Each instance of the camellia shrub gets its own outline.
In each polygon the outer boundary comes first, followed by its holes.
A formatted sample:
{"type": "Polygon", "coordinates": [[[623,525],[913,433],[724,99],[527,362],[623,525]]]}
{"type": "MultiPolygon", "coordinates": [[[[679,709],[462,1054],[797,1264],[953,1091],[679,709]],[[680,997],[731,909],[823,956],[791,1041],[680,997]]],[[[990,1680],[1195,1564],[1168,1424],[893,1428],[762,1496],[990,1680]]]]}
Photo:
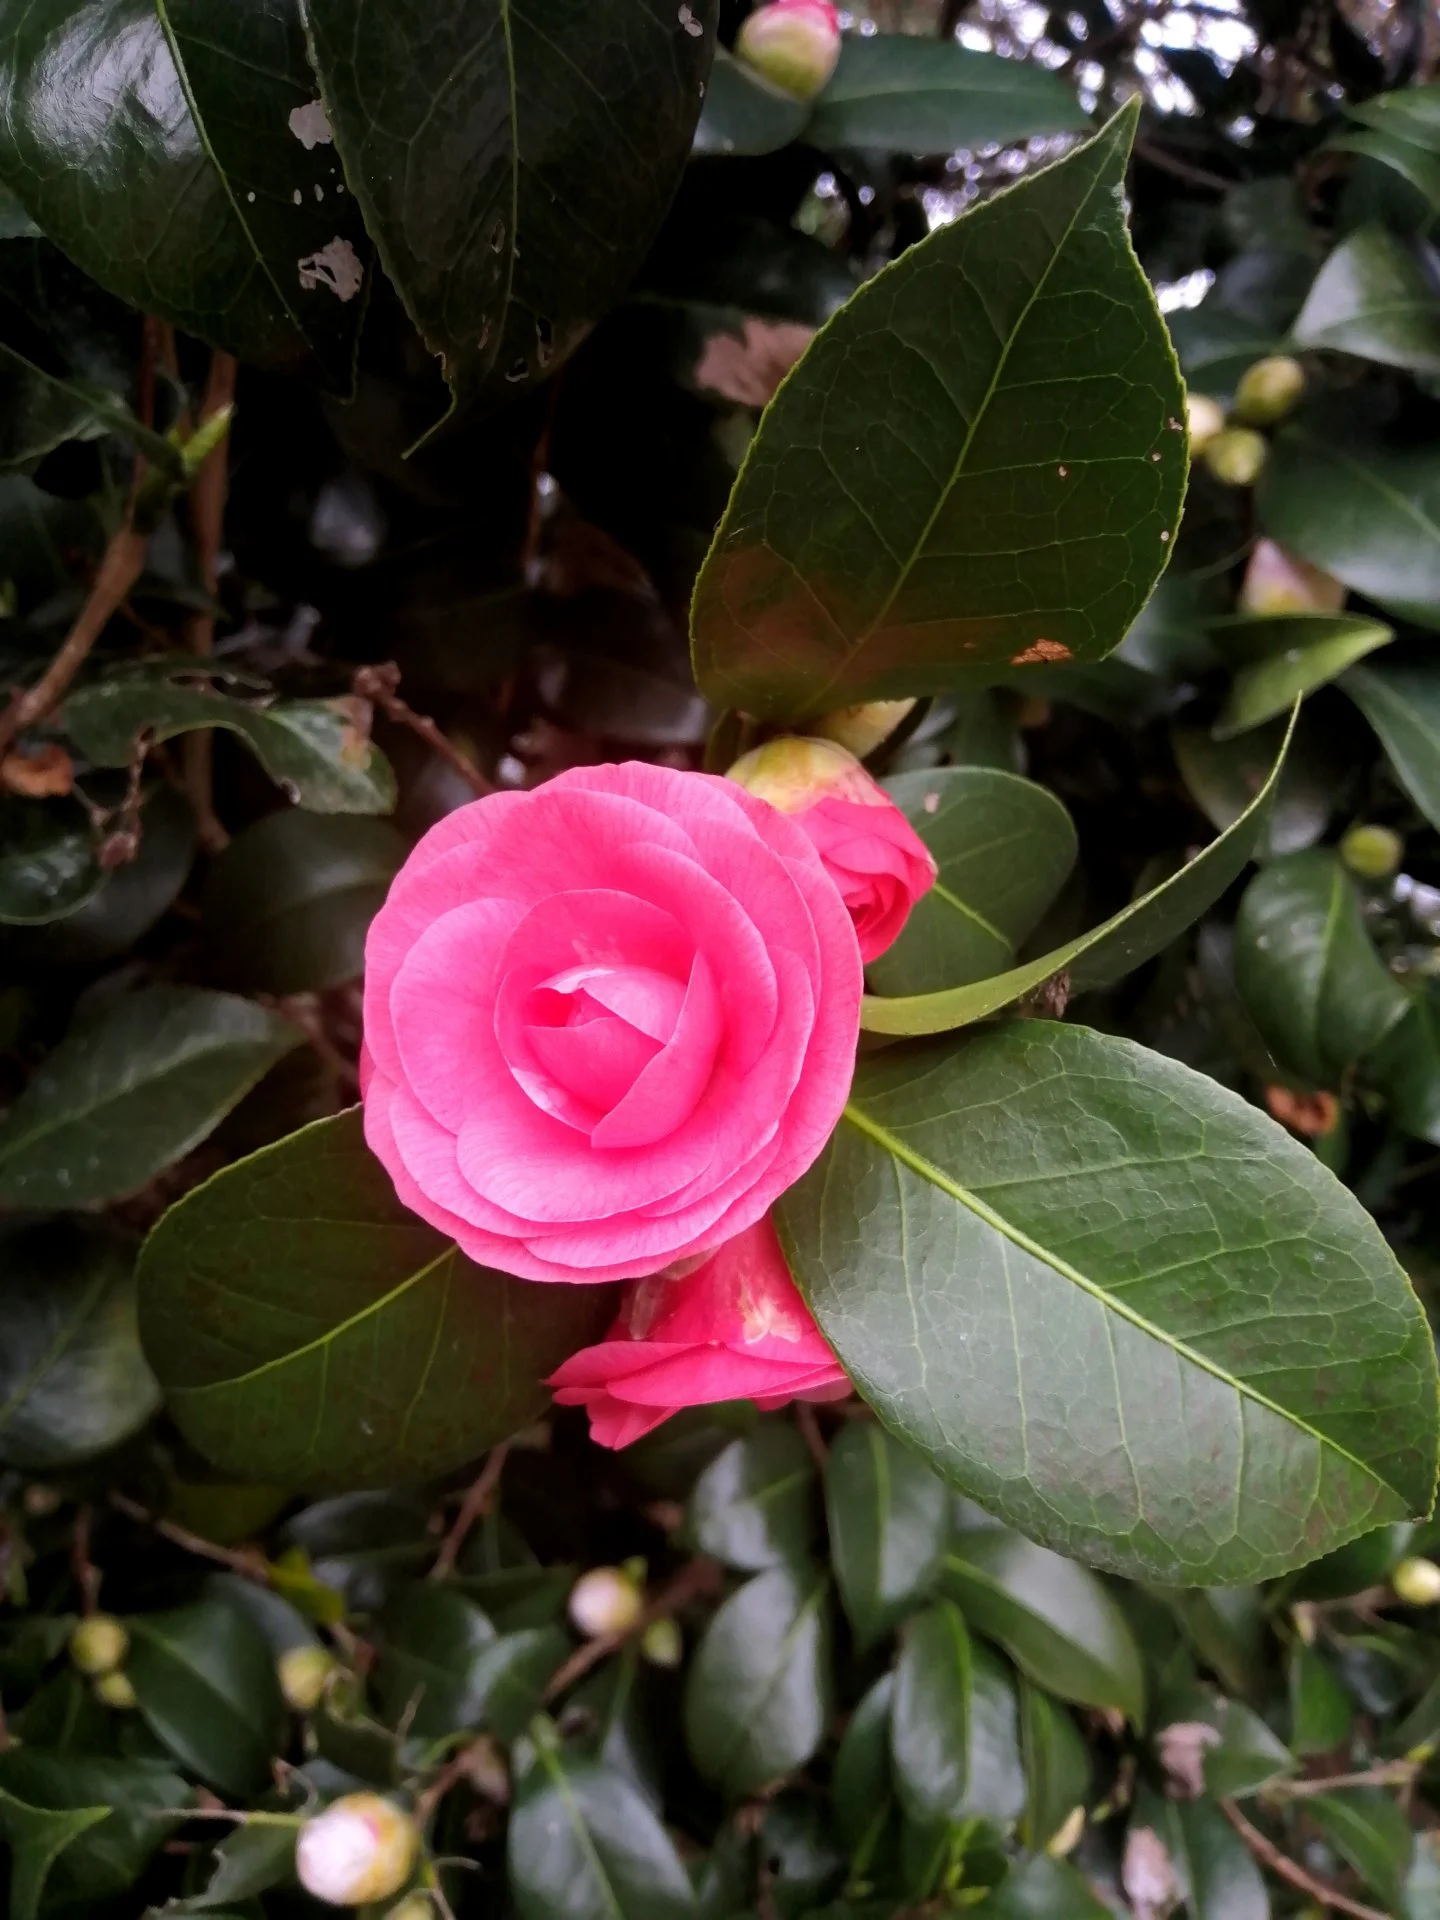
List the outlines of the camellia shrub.
{"type": "Polygon", "coordinates": [[[993,1920],[1440,1916],[1440,1553],[1434,1293],[1440,1105],[1440,91],[1435,23],[1422,7],[895,5],[842,16],[824,0],[489,0],[415,13],[390,0],[12,1],[0,41],[0,1099],[0,1820],[12,1914],[281,1920],[342,1908],[392,1920],[835,1920],[972,1911],[993,1920]]]}

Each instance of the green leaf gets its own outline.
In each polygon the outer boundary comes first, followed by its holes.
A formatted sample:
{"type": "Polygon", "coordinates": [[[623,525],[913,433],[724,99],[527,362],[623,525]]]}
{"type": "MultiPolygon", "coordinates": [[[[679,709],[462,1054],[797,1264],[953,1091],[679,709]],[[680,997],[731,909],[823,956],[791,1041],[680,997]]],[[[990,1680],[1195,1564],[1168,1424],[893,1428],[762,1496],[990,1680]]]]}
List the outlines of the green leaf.
{"type": "Polygon", "coordinates": [[[970,1910],[978,1920],[1111,1920],[1112,1909],[1102,1904],[1079,1873],[1062,1860],[1053,1860],[1042,1854],[1021,1861],[1011,1870],[999,1888],[970,1910]]]}
{"type": "Polygon", "coordinates": [[[1213,1800],[1205,1799],[1162,1803],[1160,1830],[1176,1874],[1176,1879],[1192,1920],[1270,1920],[1271,1907],[1263,1875],[1243,1843],[1213,1800]]]}
{"type": "Polygon", "coordinates": [[[778,1566],[751,1579],[725,1602],[708,1625],[688,1675],[684,1704],[685,1733],[690,1754],[700,1772],[733,1799],[742,1798],[805,1763],[823,1738],[830,1710],[831,1690],[827,1579],[821,1574],[778,1566]]]}
{"type": "Polygon", "coordinates": [[[184,884],[193,863],[197,840],[193,815],[187,802],[170,786],[159,786],[144,800],[139,818],[140,842],[137,857],[106,875],[98,891],[61,921],[14,938],[25,943],[17,950],[39,965],[85,965],[117,957],[135,946],[173,903],[184,884]]]}
{"type": "Polygon", "coordinates": [[[1091,123],[1066,81],[1041,65],[907,34],[846,35],[837,69],[816,102],[804,138],[814,146],[872,149],[914,154],[950,154],[957,149],[1017,143],[1036,135],[1088,131],[1091,123]]]}
{"type": "Polygon", "coordinates": [[[1017,950],[1052,903],[1073,868],[1077,849],[1075,829],[1063,805],[1044,788],[1010,773],[967,767],[901,774],[884,784],[938,862],[939,874],[934,888],[917,902],[897,942],[868,969],[872,990],[889,995],[919,994],[987,979],[1013,965],[1017,950]]]}
{"type": "Polygon", "coordinates": [[[703,107],[693,146],[698,155],[763,155],[784,148],[804,130],[811,113],[809,105],[771,84],[757,71],[718,45],[706,85],[703,107]]]}
{"type": "Polygon", "coordinates": [[[242,357],[277,368],[318,370],[336,388],[348,390],[364,300],[359,298],[367,241],[322,119],[317,119],[299,14],[293,0],[216,10],[202,0],[43,0],[12,16],[0,47],[0,176],[39,226],[88,274],[123,299],[242,357]]]}
{"type": "Polygon", "coordinates": [[[1290,1747],[1300,1757],[1327,1754],[1349,1742],[1355,1715],[1351,1699],[1341,1680],[1323,1654],[1298,1642],[1290,1656],[1288,1679],[1290,1707],[1290,1747]]]}
{"type": "Polygon", "coordinates": [[[483,1720],[485,1691],[475,1683],[478,1660],[497,1642],[494,1626],[478,1606],[450,1587],[429,1583],[406,1588],[392,1600],[383,1617],[377,1680],[379,1705],[386,1720],[393,1724],[403,1721],[409,1733],[421,1739],[434,1739],[456,1730],[480,1726],[483,1720]]]}
{"type": "Polygon", "coordinates": [[[520,1783],[506,1841],[509,1879],[520,1920],[685,1920],[696,1912],[690,1881],[662,1824],[638,1790],[616,1771],[564,1754],[549,1737],[537,1741],[535,1760],[520,1783]]]}
{"type": "Polygon", "coordinates": [[[1375,1528],[1296,1571],[1271,1598],[1290,1602],[1300,1600],[1324,1601],[1347,1598],[1387,1581],[1391,1572],[1408,1550],[1415,1531],[1411,1525],[1403,1524],[1375,1528]]]}
{"type": "Polygon", "coordinates": [[[542,1381],[567,1355],[601,1335],[613,1314],[613,1288],[542,1289],[479,1267],[407,1211],[364,1144],[360,1112],[354,1110],[310,1126],[218,1174],[170,1210],[144,1245],[139,1268],[142,1340],[176,1420],[193,1444],[216,1464],[254,1479],[289,1485],[413,1480],[452,1469],[532,1420],[546,1405],[542,1381]]]}
{"type": "Polygon", "coordinates": [[[132,1248],[117,1236],[78,1220],[38,1224],[10,1224],[0,1231],[0,1315],[6,1332],[0,1352],[0,1462],[35,1472],[67,1467],[114,1447],[144,1424],[159,1404],[159,1389],[141,1353],[137,1332],[132,1248]]]}
{"type": "Polygon", "coordinates": [[[1356,443],[1294,425],[1277,434],[1256,490],[1256,510],[1264,531],[1291,552],[1316,565],[1385,608],[1425,626],[1440,625],[1440,457],[1432,448],[1398,449],[1378,444],[1356,443]]]}
{"type": "Polygon", "coordinates": [[[666,213],[691,145],[714,44],[716,0],[698,0],[681,15],[672,0],[456,0],[428,12],[421,33],[387,7],[336,0],[301,0],[314,63],[347,173],[391,280],[458,398],[504,399],[563,361],[616,300],[644,259],[666,213]]]}
{"type": "Polygon", "coordinates": [[[1368,1065],[1370,1076],[1383,1092],[1392,1124],[1413,1137],[1440,1146],[1440,982],[1428,981],[1424,992],[1372,1053],[1368,1065]]]}
{"type": "Polygon", "coordinates": [[[1230,1692],[1244,1696],[1260,1693],[1268,1686],[1271,1655],[1265,1600],[1258,1588],[1251,1586],[1215,1588],[1150,1588],[1172,1616],[1203,1665],[1211,1669],[1230,1692]]]}
{"type": "Polygon", "coordinates": [[[856,1708],[838,1748],[832,1776],[832,1794],[836,1827],[850,1842],[852,1856],[865,1844],[878,1820],[883,1820],[891,1799],[891,1773],[889,1757],[891,1710],[895,1681],[892,1673],[886,1673],[870,1687],[856,1708]]]}
{"type": "Polygon", "coordinates": [[[88,815],[75,800],[36,801],[0,794],[0,925],[39,925],[55,921],[77,910],[100,889],[105,877],[97,858],[97,835],[88,815]]]}
{"type": "Polygon", "coordinates": [[[899,1442],[874,1423],[851,1421],[839,1433],[827,1458],[825,1485],[832,1563],[844,1608],[862,1650],[873,1644],[926,1596],[943,1554],[950,1523],[948,1490],[915,1451],[899,1442]]]}
{"type": "Polygon", "coordinates": [[[1290,711],[1295,702],[1337,678],[1349,666],[1395,638],[1391,626],[1357,615],[1295,614],[1236,621],[1211,630],[1233,658],[1237,652],[1242,659],[1214,732],[1220,740],[1242,733],[1290,711]]]}
{"type": "Polygon", "coordinates": [[[1082,148],[933,234],[869,281],[822,330],[767,409],[696,587],[691,621],[700,689],[717,705],[788,720],[870,698],[932,692],[973,681],[973,670],[1033,657],[1098,659],[1117,646],[1161,573],[1179,515],[1186,470],[1183,393],[1164,327],[1125,233],[1118,191],[1133,131],[1133,105],[1082,148]]]}
{"type": "Polygon", "coordinates": [[[54,1810],[32,1808],[0,1788],[0,1826],[11,1852],[10,1911],[13,1920],[36,1920],[50,1868],[72,1841],[111,1815],[108,1806],[54,1810]]]}
{"type": "Polygon", "coordinates": [[[504,1633],[477,1657],[470,1680],[476,1698],[482,1700],[484,1723],[499,1739],[511,1744],[519,1737],[541,1705],[545,1688],[573,1649],[566,1632],[556,1625],[542,1625],[504,1633]]]}
{"type": "Polygon", "coordinates": [[[234,1903],[235,1907],[293,1877],[297,1828],[281,1826],[241,1825],[215,1848],[215,1867],[202,1895],[191,1895],[180,1911],[213,1913],[234,1903]]]}
{"type": "Polygon", "coordinates": [[[193,988],[155,986],[103,1002],[77,1019],[58,1048],[43,1062],[0,1126],[0,1206],[74,1207],[128,1195],[197,1146],[260,1078],[304,1038],[296,1025],[246,1000],[193,988]]]}
{"type": "Polygon", "coordinates": [[[790,1265],[843,1366],[888,1426],[971,1496],[1049,1547],[1117,1570],[1185,1584],[1235,1584],[1277,1573],[1382,1522],[1429,1510],[1435,1482],[1436,1416],[1433,1347],[1409,1285],[1371,1219],[1302,1145],[1213,1080],[1109,1035],[1021,1020],[970,1038],[861,1059],[848,1111],[817,1165],[778,1204],[778,1221],[790,1265]]]}
{"type": "Polygon", "coordinates": [[[1044,955],[989,980],[928,994],[889,999],[867,994],[862,1005],[862,1027],[871,1032],[910,1036],[940,1033],[982,1020],[1065,973],[1074,992],[1104,988],[1164,950],[1221,896],[1252,857],[1263,835],[1295,723],[1293,717],[1279,756],[1252,803],[1217,839],[1160,885],[1147,892],[1099,926],[1044,955]]]}
{"type": "Polygon", "coordinates": [[[163,470],[178,478],[182,469],[178,452],[160,436],[145,429],[118,397],[97,383],[66,378],[47,371],[0,341],[0,472],[33,466],[46,454],[69,441],[89,441],[113,434],[128,442],[163,470]]]}
{"type": "Polygon", "coordinates": [[[1306,1811],[1320,1831],[1392,1913],[1401,1913],[1405,1882],[1411,1863],[1415,1838],[1407,1816],[1394,1797],[1378,1788],[1354,1788],[1339,1789],[1307,1800],[1306,1811]]]}
{"type": "Polygon", "coordinates": [[[233,985],[280,994],[320,990],[361,976],[366,932],[407,854],[407,843],[395,828],[384,821],[324,816],[288,808],[266,816],[239,834],[215,861],[202,896],[205,937],[219,975],[233,985]]]}
{"type": "Polygon", "coordinates": [[[1440,829],[1440,674],[1428,668],[1398,668],[1387,666],[1354,668],[1342,679],[1342,688],[1355,701],[1379,737],[1399,781],[1430,824],[1440,829]]]}
{"type": "Polygon", "coordinates": [[[1213,1718],[1221,1739],[1203,1752],[1203,1775],[1209,1792],[1225,1797],[1246,1797],[1275,1779],[1285,1777],[1299,1771],[1295,1756],[1270,1730],[1264,1720],[1240,1702],[1222,1700],[1213,1718]]]}
{"type": "Polygon", "coordinates": [[[1362,125],[1331,137],[1328,147],[1369,157],[1397,171],[1440,210],[1440,87],[1433,84],[1397,89],[1362,102],[1345,104],[1346,114],[1362,125]]]}
{"type": "Polygon", "coordinates": [[[1427,260],[1415,249],[1380,226],[1365,226],[1348,235],[1329,256],[1319,273],[1291,333],[1296,347],[1333,350],[1419,373],[1440,374],[1440,293],[1427,260]]]}
{"type": "Polygon", "coordinates": [[[965,1817],[967,1807],[974,1650],[960,1610],[949,1601],[939,1601],[909,1621],[896,1667],[890,1720],[891,1760],[896,1788],[902,1805],[911,1819],[923,1823],[956,1823],[965,1817]]]}
{"type": "Polygon", "coordinates": [[[1315,1086],[1335,1086],[1349,1067],[1367,1055],[1410,1010],[1412,998],[1381,961],[1366,926],[1358,893],[1340,862],[1328,850],[1314,849],[1273,861],[1252,880],[1241,902],[1235,930],[1235,983],[1248,1012],[1282,1067],[1315,1086]]]}
{"type": "Polygon", "coordinates": [[[1014,1678],[1005,1663],[986,1646],[977,1642],[971,1646],[971,1696],[969,1722],[969,1782],[965,1806],[966,1816],[1009,1825],[1020,1818],[1027,1804],[1028,1792],[1022,1756],[1017,1690],[1014,1678]]]}
{"type": "Polygon", "coordinates": [[[687,1506],[687,1528],[696,1548],[735,1568],[750,1571],[803,1562],[813,1539],[816,1513],[814,1463],[800,1433],[786,1420],[765,1420],[748,1435],[725,1448],[697,1479],[687,1506]]]}
{"type": "MultiPolygon", "coordinates": [[[[1176,726],[1170,735],[1178,769],[1192,799],[1219,832],[1227,830],[1251,806],[1274,768],[1287,731],[1286,722],[1276,721],[1225,741],[1216,741],[1208,726],[1176,726]]],[[[1275,787],[1268,818],[1255,848],[1255,858],[1263,859],[1309,847],[1324,834],[1346,770],[1327,749],[1328,742],[1307,708],[1299,717],[1275,787]]]]}
{"type": "Polygon", "coordinates": [[[1071,1716],[1036,1685],[1022,1679],[1020,1689],[1021,1738],[1027,1797],[1022,1836],[1028,1846],[1037,1851],[1047,1845],[1077,1807],[1085,1804],[1090,1792],[1092,1772],[1088,1749],[1071,1716]]]}
{"type": "Polygon", "coordinates": [[[1085,1705],[1118,1708],[1134,1723],[1143,1723],[1145,1711],[1144,1676],[1140,1653],[1123,1614],[1102,1582],[1085,1568],[1001,1527],[963,1530],[953,1539],[942,1573],[942,1589],[960,1605],[971,1627],[999,1643],[1024,1673],[1059,1698],[1085,1705]]]}
{"type": "Polygon", "coordinates": [[[184,1808],[192,1798],[190,1786],[166,1766],[147,1759],[112,1759],[78,1752],[42,1752],[28,1745],[13,1745],[0,1755],[0,1828],[12,1850],[10,1920],[24,1920],[37,1909],[92,1912],[134,1884],[174,1823],[160,1818],[161,1810],[184,1808]],[[83,1823],[65,1816],[84,1815],[83,1823]]]}
{"type": "Polygon", "coordinates": [[[151,672],[114,675],[71,694],[64,709],[67,727],[79,751],[98,766],[123,767],[131,760],[137,738],[148,731],[158,743],[192,731],[220,728],[238,735],[295,805],[323,814],[387,814],[395,809],[395,777],[386,758],[357,723],[356,704],[347,699],[286,701],[267,706],[250,704],[213,689],[190,664],[177,666],[164,679],[151,672]]]}
{"type": "Polygon", "coordinates": [[[140,1712],[152,1732],[185,1767],[222,1792],[237,1796],[253,1795],[270,1777],[270,1758],[281,1751],[284,1710],[269,1644],[247,1613],[218,1597],[170,1612],[134,1616],[126,1622],[132,1639],[125,1670],[135,1688],[140,1712]]]}

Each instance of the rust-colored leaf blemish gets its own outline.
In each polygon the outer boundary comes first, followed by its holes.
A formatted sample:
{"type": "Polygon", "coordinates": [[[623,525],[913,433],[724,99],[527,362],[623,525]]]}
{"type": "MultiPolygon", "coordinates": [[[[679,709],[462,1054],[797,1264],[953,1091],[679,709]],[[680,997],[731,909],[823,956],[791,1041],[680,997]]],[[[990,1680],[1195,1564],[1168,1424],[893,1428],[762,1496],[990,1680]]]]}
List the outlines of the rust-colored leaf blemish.
{"type": "Polygon", "coordinates": [[[1030,646],[1013,656],[1010,664],[1015,665],[1062,662],[1072,658],[1071,650],[1062,643],[1043,637],[1033,642],[1030,646]]]}
{"type": "Polygon", "coordinates": [[[1300,1092],[1272,1084],[1265,1091],[1266,1105],[1272,1117],[1303,1137],[1318,1138],[1329,1134],[1336,1124],[1339,1116],[1339,1102],[1334,1094],[1326,1091],[1300,1092]]]}

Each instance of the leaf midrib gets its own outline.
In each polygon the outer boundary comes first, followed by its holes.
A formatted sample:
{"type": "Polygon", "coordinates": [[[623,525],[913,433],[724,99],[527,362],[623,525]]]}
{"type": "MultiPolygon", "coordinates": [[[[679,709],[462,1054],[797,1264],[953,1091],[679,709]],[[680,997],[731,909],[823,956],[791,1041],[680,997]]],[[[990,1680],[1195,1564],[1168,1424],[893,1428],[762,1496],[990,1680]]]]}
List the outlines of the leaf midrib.
{"type": "Polygon", "coordinates": [[[963,1206],[1010,1243],[1070,1281],[1098,1303],[1187,1362],[1210,1375],[1238,1395],[1273,1414],[1355,1468],[1372,1484],[1384,1487],[1405,1505],[1405,1496],[1371,1466],[1297,1414],[1230,1373],[1194,1347],[1160,1327],[1111,1294],[1064,1259],[1036,1241],[863,1111],[853,1100],[844,1109],[844,1118],[909,1169],[963,1206]]]}
{"type": "Polygon", "coordinates": [[[63,1324],[50,1344],[23,1378],[9,1398],[0,1404],[0,1435],[17,1413],[22,1410],[49,1373],[69,1349],[112,1283],[113,1275],[102,1269],[86,1290],[73,1315],[63,1324]]]}
{"type": "Polygon", "coordinates": [[[590,1865],[608,1914],[615,1920],[625,1920],[624,1910],[563,1767],[547,1746],[540,1747],[541,1759],[553,1787],[563,1804],[580,1848],[590,1865]]]}

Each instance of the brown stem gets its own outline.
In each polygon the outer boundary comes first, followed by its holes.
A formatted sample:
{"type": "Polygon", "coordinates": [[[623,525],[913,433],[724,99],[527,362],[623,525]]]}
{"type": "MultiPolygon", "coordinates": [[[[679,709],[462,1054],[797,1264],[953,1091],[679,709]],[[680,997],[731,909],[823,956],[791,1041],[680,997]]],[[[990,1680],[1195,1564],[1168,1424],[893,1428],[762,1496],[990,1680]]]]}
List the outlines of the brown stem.
{"type": "Polygon", "coordinates": [[[453,1572],[460,1552],[473,1525],[491,1511],[508,1453],[508,1443],[501,1443],[491,1450],[478,1477],[467,1491],[456,1519],[446,1535],[429,1576],[432,1581],[444,1580],[453,1572]]]}
{"type": "Polygon", "coordinates": [[[1179,158],[1160,145],[1144,136],[1137,136],[1134,142],[1134,152],[1138,158],[1187,183],[1207,190],[1227,193],[1236,183],[1179,158]]]}
{"type": "Polygon", "coordinates": [[[1223,1815],[1256,1859],[1289,1884],[1325,1908],[1351,1916],[1353,1920],[1390,1920],[1388,1916],[1379,1910],[1354,1900],[1311,1875],[1285,1854],[1247,1820],[1233,1800],[1222,1798],[1218,1801],[1223,1815]]]}
{"type": "Polygon", "coordinates": [[[691,1599],[717,1591],[721,1577],[721,1568],[717,1562],[700,1556],[681,1569],[649,1602],[633,1626],[623,1632],[599,1636],[577,1649],[548,1682],[542,1697],[546,1703],[563,1693],[601,1661],[616,1651],[628,1640],[642,1633],[657,1620],[670,1616],[691,1599]]]}
{"type": "Polygon", "coordinates": [[[433,719],[415,712],[398,694],[401,670],[393,662],[358,668],[351,682],[357,696],[372,702],[394,723],[405,727],[418,736],[464,780],[478,796],[485,797],[497,791],[469,758],[450,742],[433,719]]]}
{"type": "Polygon", "coordinates": [[[221,1565],[241,1576],[265,1585],[269,1584],[268,1568],[258,1555],[223,1548],[175,1524],[153,1514],[124,1494],[113,1491],[108,1496],[110,1505],[125,1516],[145,1526],[183,1550],[221,1565]]]}
{"type": "MultiPolygon", "coordinates": [[[[190,514],[202,584],[212,603],[218,591],[218,564],[228,492],[228,440],[224,440],[208,454],[195,478],[190,495],[190,514]]],[[[223,850],[230,838],[215,812],[213,801],[213,731],[204,728],[187,736],[183,744],[184,783],[191,804],[201,845],[213,854],[223,850]]],[[[201,426],[234,404],[238,364],[232,355],[216,350],[212,356],[200,418],[201,426]]],[[[187,625],[187,638],[191,651],[204,658],[213,654],[215,622],[212,610],[193,615],[187,625]]]]}
{"type": "Polygon", "coordinates": [[[1282,1801],[1306,1798],[1353,1787],[1409,1785],[1420,1771],[1416,1761],[1398,1760],[1375,1768],[1325,1777],[1273,1781],[1262,1790],[1266,1800],[1282,1801]]]}
{"type": "Polygon", "coordinates": [[[81,1613],[88,1617],[96,1612],[102,1574],[93,1564],[90,1557],[91,1508],[87,1505],[81,1505],[76,1514],[71,1537],[71,1569],[81,1594],[81,1613]]]}
{"type": "Polygon", "coordinates": [[[795,1405],[796,1424],[814,1463],[823,1476],[827,1465],[827,1450],[813,1405],[799,1400],[795,1405]]]}

